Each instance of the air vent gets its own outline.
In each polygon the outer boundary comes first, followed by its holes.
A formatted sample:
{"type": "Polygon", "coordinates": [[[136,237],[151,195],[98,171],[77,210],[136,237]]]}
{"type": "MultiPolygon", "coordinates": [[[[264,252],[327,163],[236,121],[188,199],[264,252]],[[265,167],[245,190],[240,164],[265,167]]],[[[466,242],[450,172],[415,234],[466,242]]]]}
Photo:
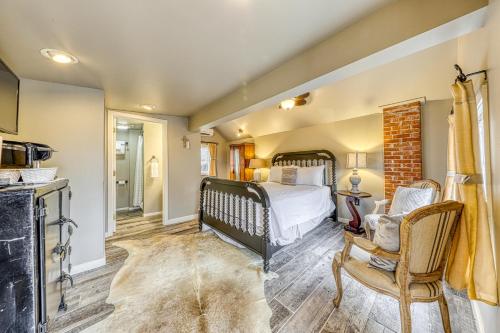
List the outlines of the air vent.
{"type": "Polygon", "coordinates": [[[202,136],[213,136],[214,134],[214,130],[212,129],[203,129],[199,131],[202,136]]]}

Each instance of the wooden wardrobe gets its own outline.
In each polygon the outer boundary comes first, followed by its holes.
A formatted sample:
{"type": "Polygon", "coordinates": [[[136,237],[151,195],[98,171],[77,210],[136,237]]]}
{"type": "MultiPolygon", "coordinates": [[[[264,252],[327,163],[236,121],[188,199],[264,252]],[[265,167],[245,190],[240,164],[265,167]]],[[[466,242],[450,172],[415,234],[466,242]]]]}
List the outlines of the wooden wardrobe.
{"type": "Polygon", "coordinates": [[[248,167],[251,159],[255,158],[255,147],[254,143],[242,143],[240,144],[236,144],[230,145],[230,172],[229,176],[231,180],[249,181],[253,180],[253,169],[249,169],[248,167]]]}

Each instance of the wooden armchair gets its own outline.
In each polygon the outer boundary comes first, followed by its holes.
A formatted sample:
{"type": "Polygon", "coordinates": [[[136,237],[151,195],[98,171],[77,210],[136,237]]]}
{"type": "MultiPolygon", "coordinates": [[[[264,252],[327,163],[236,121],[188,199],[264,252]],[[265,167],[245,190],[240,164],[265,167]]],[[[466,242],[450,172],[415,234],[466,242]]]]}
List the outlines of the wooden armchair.
{"type": "Polygon", "coordinates": [[[429,302],[438,301],[445,332],[451,332],[447,303],[443,294],[442,281],[446,260],[449,254],[452,239],[454,234],[464,205],[452,200],[419,208],[409,214],[403,219],[400,229],[400,249],[399,253],[385,251],[368,239],[356,236],[348,232],[345,233],[345,246],[342,252],[336,254],[333,261],[333,272],[337,287],[337,295],[334,301],[335,306],[339,307],[342,297],[341,268],[344,268],[351,277],[369,288],[399,300],[402,333],[411,333],[411,318],[410,303],[415,302],[429,302]],[[371,254],[398,262],[395,272],[368,267],[368,259],[359,256],[351,255],[351,249],[354,245],[371,254]]]}
{"type": "MultiPolygon", "coordinates": [[[[364,220],[363,222],[365,231],[368,239],[372,239],[372,230],[375,230],[377,224],[380,217],[383,213],[380,213],[381,208],[383,208],[392,202],[388,199],[384,199],[373,202],[375,203],[375,207],[371,214],[364,215],[364,220]]],[[[432,188],[433,190],[433,195],[431,203],[436,203],[441,201],[441,187],[439,183],[433,180],[429,179],[424,179],[413,183],[408,187],[415,188],[421,188],[419,189],[432,188]]]]}

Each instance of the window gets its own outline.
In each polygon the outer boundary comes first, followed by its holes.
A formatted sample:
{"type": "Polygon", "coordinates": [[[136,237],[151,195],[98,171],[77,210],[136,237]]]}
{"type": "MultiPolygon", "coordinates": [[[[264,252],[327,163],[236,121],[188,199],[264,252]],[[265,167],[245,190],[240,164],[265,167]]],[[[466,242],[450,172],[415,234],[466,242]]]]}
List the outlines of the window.
{"type": "Polygon", "coordinates": [[[234,151],[234,165],[236,166],[234,169],[235,179],[237,180],[241,180],[240,175],[240,155],[239,148],[235,148],[234,151]]]}
{"type": "Polygon", "coordinates": [[[207,144],[201,144],[201,175],[206,176],[210,175],[209,174],[210,162],[210,153],[207,144]]]}

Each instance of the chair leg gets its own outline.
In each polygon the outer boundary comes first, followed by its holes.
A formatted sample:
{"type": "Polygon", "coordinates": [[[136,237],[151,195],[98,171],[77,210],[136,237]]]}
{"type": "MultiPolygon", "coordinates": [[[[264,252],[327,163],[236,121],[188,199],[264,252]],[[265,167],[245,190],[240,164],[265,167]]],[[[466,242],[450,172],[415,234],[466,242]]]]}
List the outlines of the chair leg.
{"type": "Polygon", "coordinates": [[[404,333],[411,333],[411,311],[410,307],[411,303],[404,297],[401,297],[400,302],[400,306],[401,328],[401,332],[404,333]]]}
{"type": "Polygon", "coordinates": [[[333,301],[335,307],[339,307],[343,295],[343,291],[342,286],[340,266],[336,260],[334,258],[332,266],[333,274],[335,279],[337,290],[337,295],[333,301]]]}
{"type": "Polygon", "coordinates": [[[451,325],[449,316],[449,312],[447,302],[443,294],[438,299],[439,306],[442,319],[443,328],[446,333],[451,333],[451,325]]]}
{"type": "Polygon", "coordinates": [[[365,223],[365,225],[364,229],[366,234],[366,238],[369,240],[371,240],[371,232],[370,225],[367,223],[365,223]]]}

